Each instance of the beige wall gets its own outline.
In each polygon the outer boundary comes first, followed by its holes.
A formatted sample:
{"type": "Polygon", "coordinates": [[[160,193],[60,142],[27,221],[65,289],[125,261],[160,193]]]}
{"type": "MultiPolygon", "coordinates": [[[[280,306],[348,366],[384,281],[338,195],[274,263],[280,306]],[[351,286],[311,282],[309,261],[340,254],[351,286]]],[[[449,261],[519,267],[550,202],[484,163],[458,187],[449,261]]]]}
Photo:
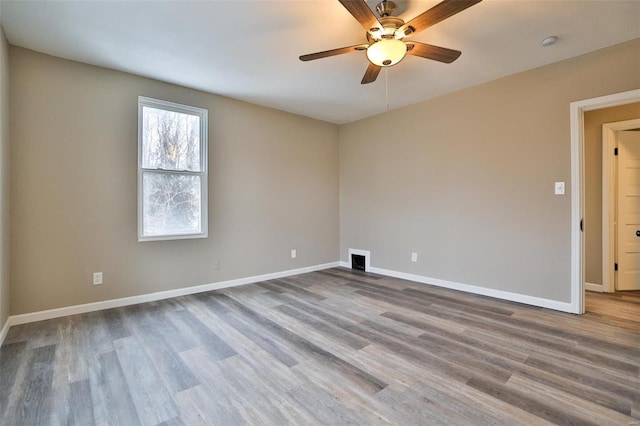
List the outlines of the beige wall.
{"type": "Polygon", "coordinates": [[[640,39],[603,50],[494,81],[381,115],[342,126],[340,130],[340,198],[341,260],[347,260],[347,248],[371,250],[371,266],[565,302],[570,302],[570,260],[571,188],[569,102],[640,88],[640,39]],[[555,180],[567,182],[567,195],[557,197],[553,192],[555,180]],[[410,252],[418,252],[418,263],[410,263],[410,252]]]}
{"type": "MultiPolygon", "coordinates": [[[[565,181],[570,195],[569,102],[640,88],[640,39],[604,50],[481,85],[341,127],[157,81],[51,57],[15,47],[10,47],[11,131],[8,135],[6,107],[2,114],[1,187],[6,186],[8,140],[11,136],[11,313],[16,314],[214,282],[346,259],[347,248],[369,249],[376,267],[568,302],[570,290],[570,196],[553,196],[553,181],[565,181]],[[210,117],[210,237],[204,240],[137,243],[136,236],[136,111],[138,94],[208,108],[210,117]],[[91,272],[104,271],[105,285],[91,286],[91,272]],[[418,263],[409,262],[412,251],[419,252],[418,263]],[[290,259],[289,250],[298,249],[298,259],[290,259]],[[215,270],[212,263],[219,259],[223,268],[215,270]]],[[[0,309],[7,310],[7,244],[0,256],[2,288],[0,309]]],[[[6,71],[6,40],[2,39],[0,69],[6,71]]],[[[8,221],[6,190],[2,196],[2,224],[8,221]]],[[[4,225],[2,240],[7,241],[8,228],[4,225]]],[[[4,85],[1,101],[9,102],[4,85]]]]}
{"type": "Polygon", "coordinates": [[[9,47],[3,30],[0,26],[0,330],[4,325],[10,313],[10,266],[9,233],[10,226],[9,219],[9,184],[10,180],[9,171],[9,60],[8,55],[9,47]]]}
{"type": "Polygon", "coordinates": [[[12,46],[10,52],[12,169],[11,312],[17,314],[288,270],[338,260],[338,126],[132,75],[51,57],[12,46]],[[137,100],[138,94],[209,109],[209,239],[138,243],[136,230],[137,100]],[[104,272],[104,285],[92,286],[90,277],[95,270],[104,272]],[[212,263],[219,258],[222,269],[215,270],[212,263]],[[296,248],[298,259],[290,259],[290,250],[296,248]]]}
{"type": "Polygon", "coordinates": [[[631,104],[585,112],[584,117],[584,143],[585,149],[584,153],[585,171],[585,280],[590,283],[597,284],[602,284],[602,124],[640,118],[640,102],[631,104]]]}

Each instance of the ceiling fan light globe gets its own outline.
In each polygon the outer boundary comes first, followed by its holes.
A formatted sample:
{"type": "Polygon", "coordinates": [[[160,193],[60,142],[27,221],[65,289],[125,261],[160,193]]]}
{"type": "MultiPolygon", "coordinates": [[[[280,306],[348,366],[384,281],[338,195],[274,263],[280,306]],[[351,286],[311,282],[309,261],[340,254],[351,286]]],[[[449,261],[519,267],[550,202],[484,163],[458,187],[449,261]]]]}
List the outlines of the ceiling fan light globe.
{"type": "Polygon", "coordinates": [[[367,50],[367,56],[370,62],[378,66],[391,66],[401,61],[407,53],[407,46],[403,41],[392,38],[388,39],[383,39],[370,45],[367,50]]]}

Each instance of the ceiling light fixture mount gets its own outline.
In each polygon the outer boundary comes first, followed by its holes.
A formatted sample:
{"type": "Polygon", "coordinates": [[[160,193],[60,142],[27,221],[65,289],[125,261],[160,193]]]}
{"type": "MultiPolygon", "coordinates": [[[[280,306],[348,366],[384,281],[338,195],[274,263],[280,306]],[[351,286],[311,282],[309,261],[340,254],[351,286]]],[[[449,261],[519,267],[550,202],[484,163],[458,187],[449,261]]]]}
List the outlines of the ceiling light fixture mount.
{"type": "Polygon", "coordinates": [[[376,10],[381,17],[384,17],[391,16],[396,7],[395,3],[392,1],[388,0],[384,0],[376,6],[376,10]]]}

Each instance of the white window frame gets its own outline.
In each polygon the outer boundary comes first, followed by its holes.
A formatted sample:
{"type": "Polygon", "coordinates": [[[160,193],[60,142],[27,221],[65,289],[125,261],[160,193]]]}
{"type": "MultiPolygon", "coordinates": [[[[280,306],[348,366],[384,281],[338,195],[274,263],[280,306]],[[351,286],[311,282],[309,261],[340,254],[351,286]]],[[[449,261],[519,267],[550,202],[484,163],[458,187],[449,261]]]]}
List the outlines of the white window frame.
{"type": "Polygon", "coordinates": [[[171,102],[147,97],[139,96],[138,101],[138,217],[138,242],[172,240],[204,238],[208,238],[208,191],[207,187],[208,179],[208,110],[200,108],[171,102]],[[201,206],[200,216],[201,229],[199,233],[157,235],[149,236],[143,235],[143,205],[144,201],[143,190],[143,172],[192,175],[201,177],[201,206]],[[142,167],[143,107],[147,107],[199,116],[200,120],[200,156],[201,168],[200,172],[153,169],[142,167]]]}

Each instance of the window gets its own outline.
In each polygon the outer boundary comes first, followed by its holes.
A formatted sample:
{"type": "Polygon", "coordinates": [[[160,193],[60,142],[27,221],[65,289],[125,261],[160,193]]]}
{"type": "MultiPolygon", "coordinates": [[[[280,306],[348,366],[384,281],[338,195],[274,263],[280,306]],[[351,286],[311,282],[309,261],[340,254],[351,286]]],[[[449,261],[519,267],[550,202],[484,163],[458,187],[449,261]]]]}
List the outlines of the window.
{"type": "Polygon", "coordinates": [[[143,241],[207,237],[207,110],[139,96],[138,102],[138,240],[143,241]]]}

